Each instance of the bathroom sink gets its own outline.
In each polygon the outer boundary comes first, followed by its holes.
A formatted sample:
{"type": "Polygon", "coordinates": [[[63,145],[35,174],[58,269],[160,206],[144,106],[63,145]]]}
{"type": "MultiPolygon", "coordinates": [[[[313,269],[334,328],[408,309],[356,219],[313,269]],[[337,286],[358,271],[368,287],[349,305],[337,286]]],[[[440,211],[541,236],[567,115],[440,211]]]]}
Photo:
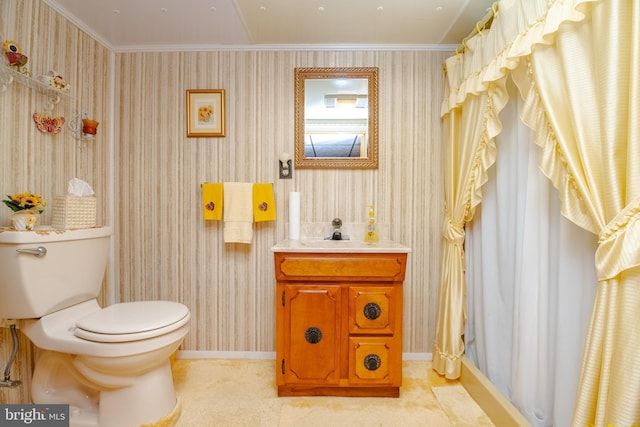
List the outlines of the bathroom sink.
{"type": "Polygon", "coordinates": [[[360,240],[334,240],[312,239],[303,239],[301,240],[286,240],[278,243],[272,247],[272,252],[305,252],[328,253],[405,253],[411,252],[410,248],[390,240],[382,240],[374,244],[368,244],[360,240]]]}
{"type": "Polygon", "coordinates": [[[302,246],[314,248],[329,248],[344,247],[355,248],[360,247],[365,243],[360,241],[354,240],[332,240],[328,239],[318,240],[313,239],[311,240],[301,240],[300,243],[302,246]]]}

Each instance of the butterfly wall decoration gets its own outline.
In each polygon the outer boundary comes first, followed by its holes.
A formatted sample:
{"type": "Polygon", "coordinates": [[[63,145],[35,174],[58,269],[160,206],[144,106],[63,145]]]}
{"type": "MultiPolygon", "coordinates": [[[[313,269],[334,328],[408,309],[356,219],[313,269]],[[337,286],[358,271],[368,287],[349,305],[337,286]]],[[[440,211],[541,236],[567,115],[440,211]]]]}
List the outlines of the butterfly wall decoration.
{"type": "Polygon", "coordinates": [[[58,117],[54,117],[46,116],[43,114],[37,113],[33,113],[33,119],[36,124],[38,130],[44,133],[58,134],[62,129],[66,119],[62,116],[58,117]]]}

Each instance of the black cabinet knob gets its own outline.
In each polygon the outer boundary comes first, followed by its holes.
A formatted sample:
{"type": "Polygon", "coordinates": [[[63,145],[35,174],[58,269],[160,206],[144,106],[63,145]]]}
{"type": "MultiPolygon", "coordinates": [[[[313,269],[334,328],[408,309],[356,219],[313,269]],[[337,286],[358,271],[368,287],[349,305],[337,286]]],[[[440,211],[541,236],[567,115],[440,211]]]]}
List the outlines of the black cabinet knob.
{"type": "Polygon", "coordinates": [[[366,369],[370,371],[374,371],[380,368],[381,362],[381,360],[379,356],[375,354],[369,354],[364,358],[364,362],[363,362],[366,369]]]}
{"type": "Polygon", "coordinates": [[[322,332],[319,328],[315,327],[309,327],[305,332],[305,339],[308,343],[313,344],[315,344],[321,341],[322,337],[323,337],[322,332]]]}
{"type": "Polygon", "coordinates": [[[371,302],[369,303],[368,303],[364,306],[363,313],[366,318],[370,320],[374,320],[378,318],[381,314],[381,309],[380,307],[377,303],[371,302]]]}

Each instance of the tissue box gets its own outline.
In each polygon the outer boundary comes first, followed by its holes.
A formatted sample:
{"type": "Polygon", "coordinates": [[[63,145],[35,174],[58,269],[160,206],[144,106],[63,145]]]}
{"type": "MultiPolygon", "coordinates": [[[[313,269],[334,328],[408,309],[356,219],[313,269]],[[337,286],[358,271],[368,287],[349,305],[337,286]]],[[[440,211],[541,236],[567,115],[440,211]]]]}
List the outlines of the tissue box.
{"type": "Polygon", "coordinates": [[[60,196],[54,198],[52,206],[52,226],[57,229],[86,228],[94,227],[96,224],[96,198],[93,196],[80,197],[76,196],[60,196]]]}

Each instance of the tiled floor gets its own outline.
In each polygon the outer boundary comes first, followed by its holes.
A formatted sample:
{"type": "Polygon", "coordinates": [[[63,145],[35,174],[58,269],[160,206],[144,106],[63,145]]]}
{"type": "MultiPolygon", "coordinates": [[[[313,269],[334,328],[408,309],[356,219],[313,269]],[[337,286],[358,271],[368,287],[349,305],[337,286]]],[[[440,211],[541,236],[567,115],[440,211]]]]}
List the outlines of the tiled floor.
{"type": "Polygon", "coordinates": [[[478,427],[494,425],[458,382],[445,380],[433,371],[429,361],[403,361],[403,384],[400,398],[288,397],[277,397],[275,381],[275,364],[273,360],[177,359],[173,365],[176,390],[182,407],[182,414],[175,427],[327,427],[392,427],[424,427],[469,426],[478,427]]]}

